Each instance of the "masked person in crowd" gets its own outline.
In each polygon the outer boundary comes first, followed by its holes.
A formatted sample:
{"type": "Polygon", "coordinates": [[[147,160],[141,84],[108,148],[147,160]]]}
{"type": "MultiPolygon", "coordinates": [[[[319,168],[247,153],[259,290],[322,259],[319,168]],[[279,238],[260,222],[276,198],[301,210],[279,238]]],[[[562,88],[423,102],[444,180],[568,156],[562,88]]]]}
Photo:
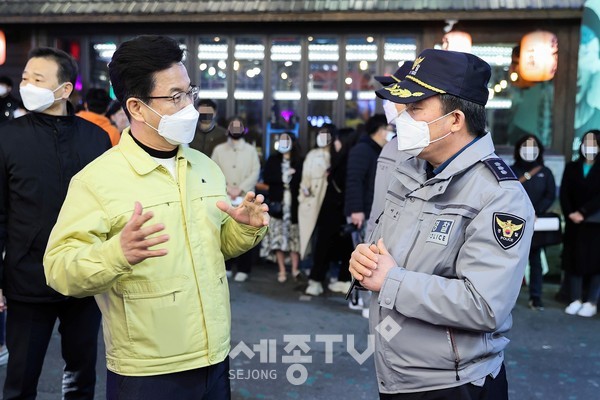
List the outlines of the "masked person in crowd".
{"type": "Polygon", "coordinates": [[[199,113],[199,119],[196,130],[195,136],[189,146],[211,157],[216,146],[227,141],[228,136],[226,130],[217,124],[217,104],[213,101],[209,99],[201,99],[196,102],[196,108],[199,113]]]}
{"type": "Polygon", "coordinates": [[[301,150],[294,134],[286,132],[281,134],[277,142],[277,151],[270,156],[266,162],[263,172],[263,182],[268,185],[268,194],[269,210],[271,218],[270,229],[262,243],[261,256],[269,259],[274,252],[279,271],[277,278],[279,283],[284,283],[287,279],[287,273],[285,263],[285,253],[289,253],[291,261],[291,272],[294,279],[300,278],[299,261],[299,249],[300,251],[298,220],[298,199],[302,168],[301,150]]]}
{"type": "MultiPolygon", "coordinates": [[[[514,152],[514,164],[510,167],[523,185],[532,203],[537,217],[544,213],[550,208],[556,197],[556,186],[554,177],[550,169],[544,165],[544,146],[536,135],[525,135],[516,142],[514,152]]],[[[543,248],[535,243],[535,233],[529,255],[530,274],[529,279],[529,307],[535,310],[543,310],[544,308],[541,298],[542,294],[543,279],[542,256],[543,248]]]]}
{"type": "MultiPolygon", "coordinates": [[[[77,75],[77,64],[71,56],[60,50],[52,48],[38,48],[31,51],[22,76],[20,93],[25,106],[31,113],[3,124],[0,128],[0,181],[3,189],[0,193],[0,253],[5,252],[0,262],[2,281],[1,287],[10,308],[7,314],[7,344],[10,354],[4,386],[4,399],[36,398],[39,377],[56,320],[60,320],[58,330],[61,335],[61,352],[65,363],[62,386],[64,399],[93,399],[96,379],[97,340],[100,321],[100,313],[93,297],[77,298],[58,293],[46,285],[42,260],[50,233],[66,195],[70,179],[85,166],[111,147],[107,133],[96,125],[75,116],[73,108],[68,99],[73,89],[77,75]]],[[[0,309],[5,306],[0,299],[0,309]]]]}
{"type": "MultiPolygon", "coordinates": [[[[316,225],[316,237],[313,256],[313,265],[311,269],[305,295],[318,296],[324,292],[323,284],[326,280],[332,261],[340,266],[337,278],[338,283],[333,288],[340,292],[350,286],[351,277],[348,271],[348,263],[353,247],[351,235],[347,230],[346,218],[344,214],[344,208],[348,155],[356,132],[351,128],[335,130],[331,133],[331,145],[327,147],[329,151],[330,167],[324,172],[327,184],[320,208],[312,212],[317,212],[316,225]]],[[[321,136],[324,131],[320,130],[317,139],[321,136]]]]}
{"type": "MultiPolygon", "coordinates": [[[[227,193],[231,201],[234,205],[239,203],[248,192],[254,191],[260,172],[260,162],[256,148],[244,140],[244,135],[246,132],[245,121],[240,117],[236,116],[230,119],[227,132],[228,137],[227,142],[218,145],[213,152],[212,157],[213,161],[220,167],[225,177],[227,186],[227,193]]],[[[243,282],[247,280],[251,271],[253,260],[253,252],[246,252],[238,257],[227,261],[226,264],[228,276],[232,275],[232,268],[235,264],[237,270],[234,280],[238,282],[243,282]]]]}
{"type": "Polygon", "coordinates": [[[0,122],[10,120],[19,116],[20,115],[14,115],[17,110],[19,105],[19,101],[11,94],[13,86],[13,80],[6,76],[0,76],[0,122]]]}
{"type": "Polygon", "coordinates": [[[562,179],[560,190],[560,201],[563,214],[566,220],[562,261],[569,285],[572,302],[564,309],[567,314],[585,317],[593,317],[597,312],[597,305],[600,294],[600,255],[597,249],[597,240],[600,236],[600,166],[597,162],[600,140],[600,130],[589,130],[583,137],[578,160],[567,163],[562,179]],[[583,294],[584,278],[589,284],[586,302],[583,294]]]}
{"type": "Polygon", "coordinates": [[[124,42],[116,50],[109,65],[109,75],[117,98],[126,108],[131,124],[123,133],[118,145],[91,164],[72,179],[66,199],[50,238],[44,260],[47,283],[63,294],[77,296],[95,295],[102,313],[107,365],[107,399],[211,399],[230,399],[228,355],[230,349],[230,302],[224,260],[238,255],[256,245],[265,233],[269,218],[262,197],[248,191],[239,207],[229,205],[224,176],[216,164],[203,154],[186,146],[193,137],[198,117],[193,101],[198,93],[182,63],[183,51],[176,40],[162,36],[147,35],[124,42]]]}
{"type": "Polygon", "coordinates": [[[84,109],[76,114],[78,116],[91,122],[99,126],[107,132],[111,141],[112,146],[118,144],[122,132],[114,126],[109,118],[105,115],[111,102],[111,100],[105,89],[97,88],[91,88],[86,94],[84,104],[84,109]]]}
{"type": "Polygon", "coordinates": [[[407,104],[407,108],[395,118],[398,149],[411,157],[397,162],[386,191],[374,195],[385,197],[385,205],[372,237],[376,244],[360,244],[351,256],[350,272],[366,288],[373,291],[370,313],[371,332],[375,335],[375,361],[380,399],[509,399],[503,355],[508,339],[504,336],[512,324],[511,311],[517,299],[533,233],[534,210],[522,186],[507,165],[495,155],[491,135],[485,131],[485,112],[491,68],[487,63],[472,54],[428,49],[421,52],[404,80],[377,91],[378,95],[392,102],[407,104]],[[378,330],[382,321],[391,329],[378,330]]]}

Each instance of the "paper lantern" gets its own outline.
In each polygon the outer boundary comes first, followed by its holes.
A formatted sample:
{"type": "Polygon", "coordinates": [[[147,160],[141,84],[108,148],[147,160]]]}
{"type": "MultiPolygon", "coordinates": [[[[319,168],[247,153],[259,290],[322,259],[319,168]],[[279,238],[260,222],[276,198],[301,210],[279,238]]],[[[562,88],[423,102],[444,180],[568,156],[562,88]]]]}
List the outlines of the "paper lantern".
{"type": "Polygon", "coordinates": [[[6,60],[6,38],[4,32],[0,30],[0,65],[4,64],[6,60]]]}
{"type": "Polygon", "coordinates": [[[470,53],[472,46],[472,42],[471,35],[465,32],[461,31],[452,31],[447,33],[443,36],[442,43],[442,48],[445,50],[456,51],[470,53]]]}
{"type": "Polygon", "coordinates": [[[524,79],[521,74],[520,63],[520,45],[513,47],[511,58],[511,63],[509,67],[509,80],[513,86],[522,89],[528,88],[534,86],[537,82],[532,82],[524,79]]]}
{"type": "Polygon", "coordinates": [[[556,35],[550,32],[544,31],[536,31],[525,35],[521,40],[520,61],[519,65],[522,77],[526,80],[536,82],[547,81],[553,78],[557,69],[558,53],[558,41],[556,35]]]}

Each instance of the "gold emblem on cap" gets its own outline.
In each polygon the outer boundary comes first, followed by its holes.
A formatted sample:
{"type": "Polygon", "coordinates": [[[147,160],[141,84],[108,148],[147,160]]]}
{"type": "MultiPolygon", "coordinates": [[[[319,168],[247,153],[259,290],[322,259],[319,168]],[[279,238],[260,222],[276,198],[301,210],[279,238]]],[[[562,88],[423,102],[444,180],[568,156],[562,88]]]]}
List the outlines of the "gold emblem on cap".
{"type": "Polygon", "coordinates": [[[410,68],[414,70],[416,66],[418,66],[424,59],[424,57],[418,57],[414,62],[412,68],[410,68]]]}
{"type": "Polygon", "coordinates": [[[389,91],[391,95],[401,98],[418,97],[422,96],[425,94],[422,92],[411,92],[410,90],[398,87],[398,84],[393,84],[392,86],[386,87],[384,89],[389,91]]]}

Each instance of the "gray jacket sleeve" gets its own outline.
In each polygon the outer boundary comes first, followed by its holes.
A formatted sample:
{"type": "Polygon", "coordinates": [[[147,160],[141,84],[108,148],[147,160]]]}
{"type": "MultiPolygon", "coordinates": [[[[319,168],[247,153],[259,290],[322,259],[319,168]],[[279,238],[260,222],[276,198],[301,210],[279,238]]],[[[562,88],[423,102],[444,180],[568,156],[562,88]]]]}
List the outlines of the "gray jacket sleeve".
{"type": "Polygon", "coordinates": [[[392,269],[388,274],[378,298],[380,306],[390,309],[394,308],[402,315],[432,324],[476,331],[495,331],[507,320],[518,296],[528,256],[533,231],[534,211],[529,201],[524,201],[524,192],[513,182],[501,184],[505,190],[498,190],[482,198],[483,206],[466,229],[464,241],[460,247],[455,264],[456,277],[452,278],[411,271],[400,267],[392,269]],[[521,238],[514,246],[504,249],[498,242],[495,236],[495,225],[494,216],[496,212],[511,214],[519,217],[525,221],[521,238]]]}

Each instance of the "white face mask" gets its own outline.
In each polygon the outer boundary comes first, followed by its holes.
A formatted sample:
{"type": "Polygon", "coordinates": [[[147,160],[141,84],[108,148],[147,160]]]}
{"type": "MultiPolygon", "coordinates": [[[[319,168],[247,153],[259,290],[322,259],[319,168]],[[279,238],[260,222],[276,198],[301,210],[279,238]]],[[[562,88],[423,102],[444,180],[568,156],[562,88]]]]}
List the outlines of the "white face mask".
{"type": "Polygon", "coordinates": [[[277,149],[281,154],[285,154],[291,151],[292,147],[292,140],[286,133],[279,138],[277,149]]]}
{"type": "Polygon", "coordinates": [[[54,94],[59,88],[66,83],[63,83],[53,90],[36,86],[30,83],[20,87],[20,94],[26,109],[33,112],[42,112],[49,108],[55,101],[60,99],[55,99],[54,94]]]}
{"type": "Polygon", "coordinates": [[[331,134],[327,132],[321,132],[317,134],[316,143],[319,148],[322,148],[327,146],[331,141],[331,134]]]}
{"type": "Polygon", "coordinates": [[[520,157],[525,161],[529,162],[533,162],[534,161],[538,158],[539,154],[539,148],[536,146],[532,146],[524,145],[520,147],[519,153],[520,157]]]}
{"type": "Polygon", "coordinates": [[[195,134],[195,130],[199,116],[198,112],[194,107],[193,102],[174,114],[170,115],[162,115],[143,102],[142,103],[155,113],[161,117],[159,124],[158,129],[153,127],[146,122],[144,123],[158,132],[166,141],[173,145],[188,144],[191,142],[195,134]]]}
{"type": "Polygon", "coordinates": [[[388,142],[392,140],[395,135],[395,132],[391,131],[386,131],[386,142],[388,142]]]}
{"type": "Polygon", "coordinates": [[[383,107],[384,111],[388,124],[391,124],[398,116],[398,111],[396,108],[395,103],[392,102],[388,100],[383,100],[383,107]]]}
{"type": "Polygon", "coordinates": [[[4,97],[8,92],[8,87],[4,85],[0,85],[0,97],[4,97]]]}
{"type": "Polygon", "coordinates": [[[440,120],[453,113],[455,111],[452,111],[430,122],[420,121],[415,121],[405,109],[395,120],[398,140],[398,150],[404,151],[410,155],[417,157],[429,144],[442,140],[448,136],[453,132],[449,132],[443,136],[432,141],[428,125],[440,120]]]}
{"type": "Polygon", "coordinates": [[[593,161],[596,157],[598,153],[598,146],[594,146],[594,145],[590,146],[583,144],[582,143],[581,150],[585,158],[589,161],[593,161]]]}

